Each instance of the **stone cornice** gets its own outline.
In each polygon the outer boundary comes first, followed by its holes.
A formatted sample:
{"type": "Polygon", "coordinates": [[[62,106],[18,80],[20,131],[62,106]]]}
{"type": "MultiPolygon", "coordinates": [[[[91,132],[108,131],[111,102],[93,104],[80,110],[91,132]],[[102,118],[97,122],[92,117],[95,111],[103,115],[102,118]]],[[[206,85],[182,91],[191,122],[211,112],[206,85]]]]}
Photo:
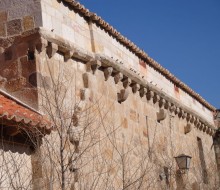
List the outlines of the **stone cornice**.
{"type": "Polygon", "coordinates": [[[101,17],[96,15],[96,14],[91,12],[87,9],[81,4],[80,3],[73,0],[62,0],[63,2],[68,3],[70,7],[80,14],[85,18],[93,23],[94,23],[103,29],[131,51],[141,59],[163,75],[177,86],[194,98],[203,105],[209,109],[210,110],[215,112],[216,108],[210,104],[197,93],[176,77],[166,69],[153,59],[151,57],[132,42],[121,34],[108,23],[101,18],[101,17]]]}
{"type": "MultiPolygon", "coordinates": [[[[158,109],[164,109],[168,113],[175,115],[180,118],[185,119],[189,123],[193,124],[198,129],[205,132],[210,135],[214,134],[216,129],[213,124],[209,122],[197,113],[176,100],[153,85],[147,82],[142,78],[126,68],[111,58],[101,54],[94,54],[90,52],[86,51],[67,41],[44,29],[40,29],[39,32],[40,36],[39,39],[35,39],[35,44],[32,44],[37,50],[39,52],[43,51],[44,48],[50,58],[58,51],[65,57],[69,59],[75,59],[79,60],[87,65],[87,72],[91,72],[91,74],[95,75],[97,68],[104,72],[103,73],[105,80],[109,80],[109,77],[113,77],[116,84],[121,81],[123,85],[123,89],[118,93],[118,97],[120,98],[119,102],[125,101],[128,95],[127,89],[130,88],[132,89],[132,93],[139,93],[140,98],[145,98],[149,101],[151,101],[155,104],[158,104],[158,109]]],[[[86,80],[89,80],[88,77],[85,72],[86,80]]]]}

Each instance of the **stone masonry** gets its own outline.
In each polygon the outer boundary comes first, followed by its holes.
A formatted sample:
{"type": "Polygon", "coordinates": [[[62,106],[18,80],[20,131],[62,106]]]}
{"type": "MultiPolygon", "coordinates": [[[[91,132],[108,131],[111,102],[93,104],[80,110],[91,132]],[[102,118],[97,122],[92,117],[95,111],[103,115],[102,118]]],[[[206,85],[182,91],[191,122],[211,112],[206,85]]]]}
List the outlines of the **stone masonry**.
{"type": "Polygon", "coordinates": [[[49,116],[54,123],[54,132],[43,139],[41,146],[36,148],[39,155],[26,156],[34,161],[32,171],[39,167],[41,171],[33,174],[32,189],[62,189],[64,183],[58,184],[65,178],[66,189],[139,189],[179,189],[214,189],[219,187],[220,168],[218,127],[214,120],[213,113],[216,109],[195,92],[150,57],[99,17],[77,2],[70,0],[1,0],[0,5],[0,88],[49,116]],[[192,156],[190,170],[184,174],[180,172],[174,158],[182,153],[192,156]],[[72,123],[64,135],[59,136],[61,128],[68,122],[72,123]],[[69,170],[60,177],[63,170],[58,166],[62,162],[69,166],[69,170]],[[63,147],[63,155],[58,162],[54,152],[59,152],[58,147],[63,147]],[[48,141],[53,143],[51,147],[47,146],[48,141]],[[68,138],[67,142],[63,144],[63,138],[68,138]],[[92,142],[92,146],[88,146],[87,142],[92,142]],[[50,153],[52,149],[54,151],[52,158],[50,153]],[[56,163],[52,168],[51,163],[56,163]]]}

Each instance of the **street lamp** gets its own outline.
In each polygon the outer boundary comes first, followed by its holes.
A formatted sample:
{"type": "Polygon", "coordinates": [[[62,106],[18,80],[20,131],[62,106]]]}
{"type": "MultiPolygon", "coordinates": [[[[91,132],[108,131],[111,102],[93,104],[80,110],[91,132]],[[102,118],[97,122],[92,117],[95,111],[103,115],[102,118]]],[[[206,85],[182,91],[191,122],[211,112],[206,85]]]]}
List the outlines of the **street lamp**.
{"type": "Polygon", "coordinates": [[[181,173],[185,173],[185,171],[188,171],[190,166],[190,162],[192,157],[184,154],[182,154],[176,157],[175,158],[176,161],[178,166],[181,173]]]}

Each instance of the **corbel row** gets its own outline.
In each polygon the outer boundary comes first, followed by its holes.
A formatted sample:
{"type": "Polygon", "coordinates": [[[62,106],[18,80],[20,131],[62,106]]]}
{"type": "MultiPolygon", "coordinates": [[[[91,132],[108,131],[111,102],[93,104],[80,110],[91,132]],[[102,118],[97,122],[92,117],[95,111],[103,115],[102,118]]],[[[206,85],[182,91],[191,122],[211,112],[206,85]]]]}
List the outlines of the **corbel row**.
{"type": "MultiPolygon", "coordinates": [[[[94,71],[91,73],[95,74],[96,70],[100,68],[103,72],[106,82],[110,77],[114,77],[115,84],[118,84],[118,82],[122,82],[123,87],[118,94],[118,102],[121,103],[125,101],[128,97],[130,92],[127,88],[131,88],[132,93],[139,93],[140,98],[145,98],[149,101],[151,101],[155,104],[158,104],[159,110],[157,117],[158,123],[166,118],[167,113],[169,113],[183,119],[186,119],[187,123],[185,127],[185,134],[190,132],[194,125],[198,129],[212,136],[215,132],[215,129],[210,125],[203,121],[200,117],[193,113],[182,107],[177,103],[173,100],[169,99],[166,99],[166,95],[164,95],[153,87],[148,84],[141,82],[137,82],[144,79],[139,79],[135,80],[135,77],[130,77],[131,73],[120,65],[116,63],[110,58],[105,57],[98,55],[96,60],[90,61],[86,63],[87,67],[87,71],[94,71]]],[[[87,85],[89,80],[89,73],[84,73],[84,84],[86,88],[90,87],[87,85]]]]}
{"type": "Polygon", "coordinates": [[[182,106],[173,99],[169,97],[154,86],[147,83],[144,79],[134,75],[133,73],[117,62],[111,58],[103,55],[98,54],[94,55],[80,49],[75,46],[74,47],[70,47],[64,44],[62,46],[48,41],[41,37],[36,44],[36,48],[40,53],[44,47],[49,58],[52,58],[56,52],[60,52],[64,57],[64,61],[68,61],[70,59],[78,59],[85,63],[87,72],[83,74],[84,87],[81,91],[81,99],[85,100],[88,92],[87,92],[90,87],[90,79],[91,75],[95,75],[97,70],[102,70],[106,82],[111,77],[113,77],[115,84],[122,83],[123,88],[119,91],[117,95],[119,104],[127,100],[130,91],[129,89],[130,87],[133,94],[138,93],[141,98],[145,98],[149,101],[151,101],[155,104],[158,104],[159,110],[157,114],[158,122],[166,118],[166,113],[171,113],[180,118],[186,119],[187,123],[188,123],[184,133],[188,133],[192,127],[190,129],[189,125],[195,126],[198,129],[210,135],[214,135],[215,129],[198,115],[196,113],[192,113],[189,109],[182,106]]]}

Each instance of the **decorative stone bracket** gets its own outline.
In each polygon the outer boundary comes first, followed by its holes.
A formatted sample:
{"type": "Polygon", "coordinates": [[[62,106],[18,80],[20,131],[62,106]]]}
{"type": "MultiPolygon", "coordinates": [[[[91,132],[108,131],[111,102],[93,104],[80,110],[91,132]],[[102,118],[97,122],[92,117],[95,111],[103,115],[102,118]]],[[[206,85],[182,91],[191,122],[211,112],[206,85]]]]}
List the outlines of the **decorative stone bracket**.
{"type": "Polygon", "coordinates": [[[188,123],[184,128],[184,133],[186,134],[192,131],[192,125],[188,123]]]}
{"type": "Polygon", "coordinates": [[[121,89],[121,90],[118,94],[118,102],[121,103],[125,101],[128,97],[129,94],[128,89],[121,89]]]}
{"type": "Polygon", "coordinates": [[[160,109],[158,113],[157,111],[157,121],[159,122],[165,119],[167,114],[166,115],[166,111],[164,109],[160,109]]]}

